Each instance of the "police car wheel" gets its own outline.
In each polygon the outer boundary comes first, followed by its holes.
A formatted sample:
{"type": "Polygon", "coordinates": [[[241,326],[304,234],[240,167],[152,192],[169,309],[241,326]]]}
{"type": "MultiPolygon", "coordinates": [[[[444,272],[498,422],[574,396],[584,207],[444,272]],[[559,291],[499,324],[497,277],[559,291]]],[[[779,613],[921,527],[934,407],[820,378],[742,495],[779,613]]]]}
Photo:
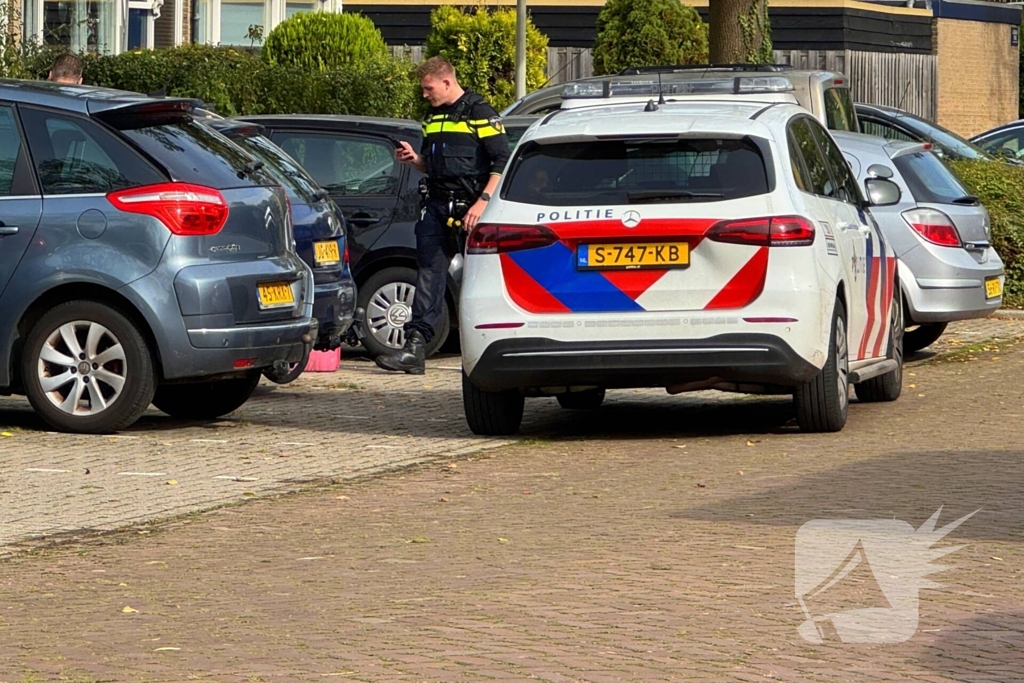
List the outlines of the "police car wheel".
{"type": "MultiPolygon", "coordinates": [[[[368,353],[375,357],[401,349],[405,342],[404,324],[411,317],[413,300],[415,293],[416,269],[398,266],[383,269],[369,276],[358,288],[358,307],[365,311],[363,346],[368,353]]],[[[427,357],[436,353],[449,335],[450,323],[450,312],[446,305],[442,320],[426,349],[427,357]]]]}
{"type": "Polygon", "coordinates": [[[467,423],[474,434],[485,436],[511,436],[518,432],[522,421],[525,403],[524,395],[515,390],[492,392],[478,388],[463,371],[462,382],[464,410],[467,423]]]}
{"type": "Polygon", "coordinates": [[[890,309],[890,329],[888,337],[888,347],[887,358],[897,362],[897,368],[891,372],[867,380],[855,385],[855,392],[858,399],[862,402],[887,402],[896,400],[901,396],[902,385],[904,352],[904,329],[903,306],[900,286],[894,287],[893,298],[890,309]]]}
{"type": "Polygon", "coordinates": [[[834,308],[828,358],[818,374],[810,381],[796,388],[794,395],[797,422],[801,431],[810,433],[837,432],[843,428],[847,420],[849,401],[849,388],[848,377],[849,369],[848,340],[846,328],[846,313],[842,302],[837,300],[834,308]]]}

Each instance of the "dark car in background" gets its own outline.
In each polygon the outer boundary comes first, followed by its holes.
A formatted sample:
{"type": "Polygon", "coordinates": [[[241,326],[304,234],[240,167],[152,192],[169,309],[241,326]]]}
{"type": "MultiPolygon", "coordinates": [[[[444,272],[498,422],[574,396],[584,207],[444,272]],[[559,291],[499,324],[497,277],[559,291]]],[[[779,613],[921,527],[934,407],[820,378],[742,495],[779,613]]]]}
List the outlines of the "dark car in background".
{"type": "MultiPolygon", "coordinates": [[[[419,180],[424,176],[410,166],[398,163],[395,158],[395,141],[406,141],[418,150],[421,143],[421,127],[419,122],[408,120],[342,116],[280,115],[243,117],[237,120],[260,124],[270,139],[303,167],[341,209],[346,221],[351,257],[351,267],[358,290],[358,307],[365,311],[362,344],[369,353],[376,355],[401,347],[405,341],[403,325],[411,316],[417,269],[414,228],[420,213],[419,180]]],[[[458,283],[454,276],[449,278],[446,315],[428,349],[433,354],[445,341],[457,322],[458,283]]]]}
{"type": "Polygon", "coordinates": [[[287,195],[276,179],[252,156],[225,137],[193,120],[191,101],[64,84],[0,80],[0,393],[23,393],[46,423],[60,430],[91,433],[118,431],[133,423],[151,403],[167,414],[187,418],[216,418],[237,409],[252,395],[264,369],[301,360],[316,337],[312,274],[293,249],[287,195]]]}
{"type": "Polygon", "coordinates": [[[972,160],[994,160],[995,158],[979,146],[948,130],[930,121],[899,109],[879,105],[859,103],[855,105],[861,133],[896,141],[929,143],[933,145],[933,152],[942,158],[972,160]]]}
{"type": "MultiPolygon", "coordinates": [[[[263,128],[256,124],[210,116],[200,120],[224,135],[265,164],[265,168],[282,184],[288,196],[297,254],[312,268],[314,280],[314,297],[313,314],[319,324],[319,336],[313,348],[319,351],[337,349],[353,321],[356,304],[356,288],[351,269],[343,215],[326,190],[320,188],[304,169],[265,136],[263,128]]],[[[301,372],[305,364],[301,362],[284,369],[264,372],[273,381],[282,383],[294,380],[301,372]]]]}

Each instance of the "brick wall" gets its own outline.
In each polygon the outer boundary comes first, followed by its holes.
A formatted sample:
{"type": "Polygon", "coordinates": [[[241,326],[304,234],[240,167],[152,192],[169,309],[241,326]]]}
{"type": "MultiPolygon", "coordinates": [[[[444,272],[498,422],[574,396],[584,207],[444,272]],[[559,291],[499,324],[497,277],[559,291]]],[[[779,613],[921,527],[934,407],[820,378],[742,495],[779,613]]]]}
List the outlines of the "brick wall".
{"type": "Polygon", "coordinates": [[[189,43],[191,38],[191,27],[189,19],[190,5],[190,0],[165,0],[161,10],[161,16],[154,21],[155,34],[154,39],[154,45],[157,49],[175,46],[174,16],[176,3],[182,4],[183,16],[182,43],[189,43]]]}
{"type": "Polygon", "coordinates": [[[1011,25],[949,19],[936,19],[938,67],[938,82],[937,123],[967,137],[1018,119],[1018,74],[1019,52],[1017,47],[1011,45],[1011,25]]]}

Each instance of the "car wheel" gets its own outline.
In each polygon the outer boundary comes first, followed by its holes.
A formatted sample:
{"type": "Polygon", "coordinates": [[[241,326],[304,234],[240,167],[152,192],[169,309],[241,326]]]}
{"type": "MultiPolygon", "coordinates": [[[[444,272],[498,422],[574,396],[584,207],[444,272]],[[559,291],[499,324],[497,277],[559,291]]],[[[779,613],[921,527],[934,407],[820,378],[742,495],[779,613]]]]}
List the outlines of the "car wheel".
{"type": "Polygon", "coordinates": [[[240,408],[251,396],[260,382],[261,373],[253,372],[244,377],[194,383],[161,385],[157,390],[153,399],[153,405],[163,412],[173,417],[185,419],[215,419],[226,415],[240,408]]]}
{"type": "MultiPolygon", "coordinates": [[[[358,307],[365,311],[363,345],[367,352],[374,356],[390,353],[402,348],[405,342],[404,324],[411,318],[416,278],[416,270],[404,267],[390,267],[373,274],[358,288],[358,307]]],[[[426,349],[427,357],[433,355],[444,343],[449,334],[450,322],[448,309],[445,305],[442,320],[426,349]]]]}
{"type": "Polygon", "coordinates": [[[134,423],[148,407],[155,389],[155,373],[151,350],[136,325],[121,313],[105,304],[89,301],[74,301],[57,306],[42,317],[28,334],[22,356],[22,377],[29,402],[46,423],[60,431],[87,433],[106,433],[119,431],[134,423]]]}
{"type": "Polygon", "coordinates": [[[803,432],[835,432],[842,429],[847,419],[849,400],[849,390],[848,374],[849,370],[848,347],[845,312],[842,302],[837,300],[834,309],[829,346],[829,353],[825,363],[819,372],[812,380],[797,388],[794,396],[797,422],[803,432]]]}
{"type": "Polygon", "coordinates": [[[491,392],[480,389],[463,373],[462,382],[464,410],[467,422],[472,432],[478,435],[499,436],[513,435],[519,430],[522,420],[525,402],[523,395],[515,390],[491,392]]]}
{"type": "Polygon", "coordinates": [[[890,328],[887,357],[897,361],[897,368],[889,373],[869,379],[854,386],[856,395],[861,402],[887,402],[897,400],[901,394],[902,386],[904,351],[904,333],[902,299],[898,285],[894,292],[890,315],[890,328]]]}
{"type": "Polygon", "coordinates": [[[262,371],[262,375],[271,382],[281,385],[287,384],[292,382],[302,374],[305,368],[305,363],[290,363],[286,372],[277,372],[274,367],[267,368],[262,371]]]}
{"type": "Polygon", "coordinates": [[[600,388],[582,391],[570,392],[557,395],[557,400],[561,407],[565,409],[582,410],[595,410],[601,406],[605,398],[606,392],[604,388],[600,388]]]}
{"type": "Polygon", "coordinates": [[[942,322],[940,323],[930,323],[922,324],[910,328],[905,332],[904,341],[904,349],[906,353],[914,353],[929,346],[939,339],[947,327],[947,323],[942,322]]]}

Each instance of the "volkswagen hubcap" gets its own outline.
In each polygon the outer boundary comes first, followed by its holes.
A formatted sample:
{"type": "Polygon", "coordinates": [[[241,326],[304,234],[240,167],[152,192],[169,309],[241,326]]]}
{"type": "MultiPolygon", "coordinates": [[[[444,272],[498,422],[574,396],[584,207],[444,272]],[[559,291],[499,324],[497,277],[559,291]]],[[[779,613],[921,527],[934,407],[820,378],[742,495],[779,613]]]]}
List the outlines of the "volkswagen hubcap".
{"type": "Polygon", "coordinates": [[[404,324],[411,319],[413,301],[415,294],[415,286],[402,282],[393,282],[383,286],[374,293],[369,302],[366,313],[367,327],[372,335],[379,343],[395,349],[402,348],[405,342],[404,324]]]}

